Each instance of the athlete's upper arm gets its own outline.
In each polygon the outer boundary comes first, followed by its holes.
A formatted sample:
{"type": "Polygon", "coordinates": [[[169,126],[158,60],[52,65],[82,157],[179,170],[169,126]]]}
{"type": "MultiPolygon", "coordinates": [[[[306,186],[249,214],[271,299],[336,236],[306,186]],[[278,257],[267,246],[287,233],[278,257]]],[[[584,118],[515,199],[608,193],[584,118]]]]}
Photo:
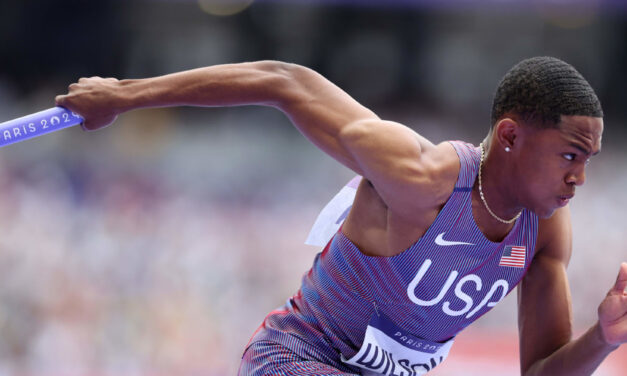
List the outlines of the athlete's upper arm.
{"type": "Polygon", "coordinates": [[[420,200],[438,200],[442,189],[431,185],[433,178],[438,176],[437,149],[432,143],[409,128],[401,124],[382,120],[374,113],[357,102],[342,90],[314,71],[300,66],[291,66],[289,75],[291,78],[284,91],[283,99],[278,107],[286,113],[301,132],[318,147],[337,160],[372,182],[375,188],[387,205],[400,211],[421,205],[420,200]]]}
{"type": "MultiPolygon", "coordinates": [[[[435,145],[406,126],[391,121],[363,120],[349,125],[339,138],[365,177],[370,180],[379,195],[387,205],[397,214],[409,217],[421,213],[423,208],[430,208],[442,202],[449,195],[457,176],[457,169],[448,169],[451,165],[444,156],[443,147],[435,145]]],[[[454,165],[459,165],[456,158],[454,165]]]]}
{"type": "Polygon", "coordinates": [[[566,273],[566,268],[570,258],[572,247],[572,234],[569,208],[565,207],[556,211],[551,218],[539,222],[538,243],[539,247],[527,273],[518,289],[518,314],[521,368],[523,374],[536,374],[542,367],[542,360],[570,341],[572,334],[572,319],[570,291],[566,273]]]}

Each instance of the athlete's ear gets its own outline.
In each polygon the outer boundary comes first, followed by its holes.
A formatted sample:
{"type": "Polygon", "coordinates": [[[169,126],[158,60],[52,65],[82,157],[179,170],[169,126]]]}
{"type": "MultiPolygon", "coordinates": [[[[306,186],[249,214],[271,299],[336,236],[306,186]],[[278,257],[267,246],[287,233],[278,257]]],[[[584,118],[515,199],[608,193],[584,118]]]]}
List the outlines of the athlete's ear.
{"type": "Polygon", "coordinates": [[[499,120],[495,126],[495,136],[498,144],[501,149],[509,151],[514,149],[514,147],[517,142],[520,135],[521,128],[519,122],[512,118],[507,117],[499,120]]]}

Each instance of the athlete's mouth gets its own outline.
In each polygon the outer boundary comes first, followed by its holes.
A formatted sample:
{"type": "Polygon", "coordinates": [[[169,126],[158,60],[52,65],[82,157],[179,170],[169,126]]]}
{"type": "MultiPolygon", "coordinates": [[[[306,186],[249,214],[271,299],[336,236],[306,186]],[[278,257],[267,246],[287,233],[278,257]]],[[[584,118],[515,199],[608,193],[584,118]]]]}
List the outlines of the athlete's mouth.
{"type": "Polygon", "coordinates": [[[563,195],[558,197],[558,201],[560,206],[564,206],[568,204],[570,200],[574,197],[574,194],[570,194],[566,195],[563,195]]]}

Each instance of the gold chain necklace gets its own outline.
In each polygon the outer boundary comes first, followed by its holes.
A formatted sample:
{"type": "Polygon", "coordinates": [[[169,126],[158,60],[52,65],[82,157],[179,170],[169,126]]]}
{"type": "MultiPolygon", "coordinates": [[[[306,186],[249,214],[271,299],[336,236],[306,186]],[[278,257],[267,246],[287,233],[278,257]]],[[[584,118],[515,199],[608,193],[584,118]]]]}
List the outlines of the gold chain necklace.
{"type": "Polygon", "coordinates": [[[479,191],[480,197],[485,207],[491,216],[498,221],[505,224],[510,224],[514,222],[519,218],[522,213],[522,211],[518,213],[515,217],[509,220],[502,219],[493,212],[489,207],[485,199],[482,189],[482,182],[481,177],[482,167],[484,160],[485,153],[483,143],[480,143],[481,152],[481,156],[478,176],[479,182],[479,191]]]}

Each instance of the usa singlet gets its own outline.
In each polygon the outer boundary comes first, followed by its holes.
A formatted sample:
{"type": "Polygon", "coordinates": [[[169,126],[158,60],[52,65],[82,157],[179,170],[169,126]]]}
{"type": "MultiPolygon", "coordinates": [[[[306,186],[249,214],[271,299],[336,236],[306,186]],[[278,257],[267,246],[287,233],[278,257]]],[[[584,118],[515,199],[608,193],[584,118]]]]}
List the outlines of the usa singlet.
{"type": "MultiPolygon", "coordinates": [[[[538,221],[537,216],[525,209],[505,239],[499,243],[488,240],[478,228],[472,216],[471,192],[479,169],[480,150],[472,145],[457,141],[452,141],[462,166],[454,190],[435,220],[421,238],[400,254],[390,257],[365,256],[341,231],[337,231],[321,253],[316,256],[312,268],[304,275],[301,288],[284,306],[268,315],[251,340],[245,354],[246,370],[239,369],[244,374],[262,375],[265,363],[274,374],[345,374],[412,376],[425,374],[445,359],[457,333],[491,309],[520,282],[534,255],[538,221]],[[331,369],[320,370],[327,364],[331,369]]],[[[348,210],[335,202],[335,215],[323,220],[337,227],[348,210]]]]}

